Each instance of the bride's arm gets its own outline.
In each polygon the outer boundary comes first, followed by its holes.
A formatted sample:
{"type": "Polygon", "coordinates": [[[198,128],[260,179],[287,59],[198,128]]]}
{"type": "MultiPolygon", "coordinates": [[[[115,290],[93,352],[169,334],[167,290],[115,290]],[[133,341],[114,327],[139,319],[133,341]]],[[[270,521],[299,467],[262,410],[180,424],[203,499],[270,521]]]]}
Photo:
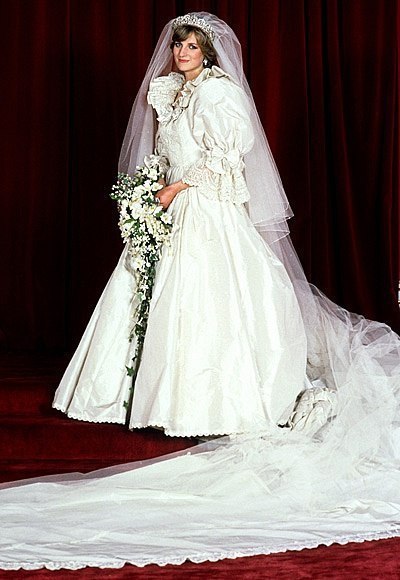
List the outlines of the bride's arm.
{"type": "Polygon", "coordinates": [[[244,155],[253,148],[254,139],[252,125],[248,111],[247,97],[232,81],[224,78],[210,78],[201,85],[193,96],[194,102],[192,124],[192,135],[199,145],[202,152],[200,159],[187,169],[182,177],[182,181],[190,186],[195,186],[199,193],[211,199],[223,201],[228,200],[239,204],[249,200],[249,193],[244,176],[244,155]]]}

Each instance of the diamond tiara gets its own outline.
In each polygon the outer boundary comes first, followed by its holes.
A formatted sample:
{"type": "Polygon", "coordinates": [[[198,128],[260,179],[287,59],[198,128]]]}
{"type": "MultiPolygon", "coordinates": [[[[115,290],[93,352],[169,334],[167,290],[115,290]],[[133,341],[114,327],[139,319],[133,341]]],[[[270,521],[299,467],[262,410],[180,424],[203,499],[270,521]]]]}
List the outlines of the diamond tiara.
{"type": "Polygon", "coordinates": [[[184,25],[188,25],[193,26],[199,28],[205,32],[212,41],[214,40],[215,34],[211,26],[202,18],[197,17],[195,14],[190,13],[183,16],[177,17],[173,22],[172,27],[174,31],[178,26],[184,25]]]}

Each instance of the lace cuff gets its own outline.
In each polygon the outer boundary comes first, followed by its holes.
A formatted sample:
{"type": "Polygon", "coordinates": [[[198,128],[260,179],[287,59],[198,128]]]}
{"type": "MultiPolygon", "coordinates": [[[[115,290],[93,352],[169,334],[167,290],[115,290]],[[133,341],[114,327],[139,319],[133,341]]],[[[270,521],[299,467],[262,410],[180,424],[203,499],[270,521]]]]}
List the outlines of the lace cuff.
{"type": "Polygon", "coordinates": [[[227,201],[231,201],[238,204],[244,203],[249,200],[250,196],[243,174],[244,164],[241,156],[237,150],[233,150],[225,154],[220,152],[210,151],[206,151],[202,158],[196,163],[190,166],[185,172],[181,180],[188,185],[197,187],[200,193],[212,200],[227,201]]]}

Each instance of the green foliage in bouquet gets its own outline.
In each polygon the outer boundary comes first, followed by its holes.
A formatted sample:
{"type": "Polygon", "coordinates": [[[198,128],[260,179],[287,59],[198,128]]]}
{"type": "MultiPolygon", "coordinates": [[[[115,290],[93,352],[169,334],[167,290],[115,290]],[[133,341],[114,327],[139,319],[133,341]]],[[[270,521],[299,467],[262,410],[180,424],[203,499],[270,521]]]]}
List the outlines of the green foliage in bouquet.
{"type": "MultiPolygon", "coordinates": [[[[159,182],[164,176],[164,167],[157,155],[145,156],[144,165],[137,168],[133,176],[123,173],[119,173],[117,183],[112,186],[110,197],[118,202],[119,216],[119,226],[124,243],[128,243],[128,250],[131,260],[131,266],[134,272],[136,284],[135,308],[133,316],[134,321],[129,340],[136,338],[136,343],[132,366],[127,368],[128,375],[135,379],[139,365],[143,346],[156,271],[156,265],[160,257],[163,244],[169,244],[172,227],[172,219],[170,214],[164,211],[155,195],[163,187],[159,182]]],[[[129,400],[124,403],[128,417],[132,405],[133,389],[132,385],[129,400]]]]}

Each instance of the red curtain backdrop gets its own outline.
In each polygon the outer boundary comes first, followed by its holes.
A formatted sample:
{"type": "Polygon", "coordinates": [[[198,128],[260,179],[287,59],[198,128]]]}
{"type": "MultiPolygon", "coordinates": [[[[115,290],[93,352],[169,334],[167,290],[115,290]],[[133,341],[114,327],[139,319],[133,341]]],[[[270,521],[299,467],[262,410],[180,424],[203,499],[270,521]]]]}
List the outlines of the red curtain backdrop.
{"type": "Polygon", "coordinates": [[[396,291],[399,269],[400,220],[399,215],[399,12],[396,0],[201,0],[185,1],[163,0],[0,0],[2,137],[1,142],[1,200],[0,229],[1,243],[0,342],[3,349],[56,352],[74,347],[122,249],[117,226],[117,212],[108,195],[117,173],[118,156],[132,103],[159,33],[167,20],[188,11],[207,10],[230,22],[242,44],[246,71],[295,217],[291,222],[293,240],[309,278],[332,299],[347,308],[400,328],[396,291]]]}

